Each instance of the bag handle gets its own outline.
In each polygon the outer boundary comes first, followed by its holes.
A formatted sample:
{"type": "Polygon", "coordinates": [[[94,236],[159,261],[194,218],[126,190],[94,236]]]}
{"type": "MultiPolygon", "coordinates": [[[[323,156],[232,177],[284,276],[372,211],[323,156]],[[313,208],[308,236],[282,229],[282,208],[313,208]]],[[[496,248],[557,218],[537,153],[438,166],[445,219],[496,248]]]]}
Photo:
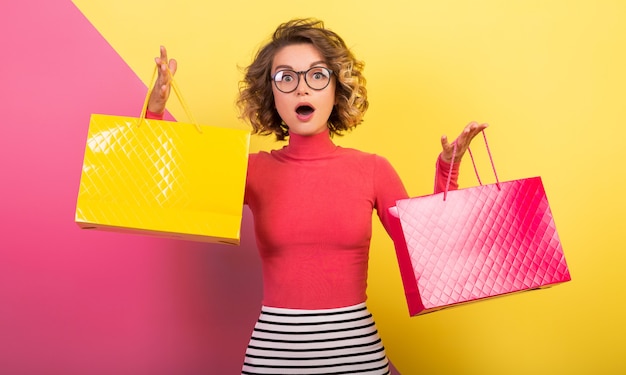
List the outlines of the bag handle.
{"type": "MultiPolygon", "coordinates": [[[[443,200],[446,200],[449,189],[455,157],[457,152],[457,145],[455,140],[453,143],[453,148],[452,159],[450,163],[450,167],[445,188],[443,200]]],[[[485,131],[483,130],[481,131],[492,167],[496,181],[496,185],[500,191],[501,187],[492,156],[488,143],[485,131]]],[[[481,187],[483,184],[480,178],[474,158],[470,148],[468,146],[468,151],[471,159],[476,176],[481,187]]]]}
{"type": "MultiPolygon", "coordinates": [[[[199,133],[202,133],[202,130],[195,120],[190,111],[185,100],[183,98],[178,87],[177,83],[168,66],[167,73],[170,77],[171,82],[171,86],[183,108],[187,116],[191,122],[195,127],[199,133]]],[[[149,100],[158,76],[158,66],[155,65],[154,71],[152,76],[146,97],[143,105],[142,110],[137,126],[139,127],[144,120],[148,105],[149,100]]]]}

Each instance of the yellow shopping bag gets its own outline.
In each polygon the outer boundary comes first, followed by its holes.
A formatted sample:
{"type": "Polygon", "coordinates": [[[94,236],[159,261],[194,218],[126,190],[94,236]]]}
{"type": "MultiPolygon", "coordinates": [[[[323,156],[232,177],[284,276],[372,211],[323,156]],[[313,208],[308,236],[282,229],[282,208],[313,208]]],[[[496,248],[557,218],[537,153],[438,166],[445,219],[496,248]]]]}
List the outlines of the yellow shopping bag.
{"type": "MultiPolygon", "coordinates": [[[[151,91],[147,94],[140,118],[94,114],[91,116],[77,201],[75,221],[82,229],[95,229],[153,235],[205,242],[239,244],[240,232],[250,136],[250,131],[200,125],[193,120],[174,81],[172,86],[192,123],[162,121],[143,118],[151,91]]],[[[150,87],[154,85],[156,71],[150,87]]]]}

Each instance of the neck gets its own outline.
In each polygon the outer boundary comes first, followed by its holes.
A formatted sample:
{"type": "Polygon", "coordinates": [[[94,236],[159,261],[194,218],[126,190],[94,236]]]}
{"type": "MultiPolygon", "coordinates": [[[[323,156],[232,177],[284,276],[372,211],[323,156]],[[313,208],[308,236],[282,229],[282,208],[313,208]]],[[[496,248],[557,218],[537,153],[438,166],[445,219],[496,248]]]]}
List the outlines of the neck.
{"type": "Polygon", "coordinates": [[[333,152],[337,146],[332,141],[330,137],[330,131],[327,129],[322,132],[314,135],[306,136],[291,134],[289,137],[289,143],[284,150],[290,157],[301,159],[313,159],[325,156],[333,152]]]}

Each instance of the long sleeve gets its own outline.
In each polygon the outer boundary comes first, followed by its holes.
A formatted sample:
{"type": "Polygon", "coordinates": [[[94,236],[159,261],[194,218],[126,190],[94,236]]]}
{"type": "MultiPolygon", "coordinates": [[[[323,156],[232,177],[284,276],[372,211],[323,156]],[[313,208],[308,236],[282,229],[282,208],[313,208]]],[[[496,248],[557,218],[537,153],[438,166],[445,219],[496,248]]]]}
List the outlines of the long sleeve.
{"type": "Polygon", "coordinates": [[[454,190],[458,189],[458,181],[460,161],[452,165],[452,170],[450,173],[450,163],[446,162],[442,160],[441,155],[439,155],[436,164],[436,168],[434,189],[434,193],[439,193],[445,191],[446,186],[448,177],[451,172],[449,190],[454,190]]]}
{"type": "Polygon", "coordinates": [[[400,178],[395,170],[385,158],[376,156],[375,182],[376,202],[375,207],[379,218],[384,227],[394,242],[396,242],[396,246],[404,241],[400,224],[399,219],[390,213],[389,209],[395,206],[397,200],[404,199],[409,197],[403,184],[400,178]]]}
{"type": "Polygon", "coordinates": [[[146,110],[146,118],[149,119],[163,120],[164,116],[164,113],[159,114],[146,110]]]}
{"type": "Polygon", "coordinates": [[[389,212],[389,208],[395,206],[397,200],[404,199],[409,197],[401,179],[388,160],[380,156],[375,156],[374,182],[375,208],[384,227],[389,231],[389,223],[393,217],[389,212]]]}

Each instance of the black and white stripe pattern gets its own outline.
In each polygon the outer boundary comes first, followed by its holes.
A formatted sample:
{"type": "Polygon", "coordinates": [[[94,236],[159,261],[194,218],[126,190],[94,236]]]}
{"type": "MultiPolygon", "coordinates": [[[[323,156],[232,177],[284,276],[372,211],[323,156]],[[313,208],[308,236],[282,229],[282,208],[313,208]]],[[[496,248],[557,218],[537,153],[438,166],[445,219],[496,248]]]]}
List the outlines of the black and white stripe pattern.
{"type": "Polygon", "coordinates": [[[255,327],[247,349],[242,374],[248,375],[271,374],[281,375],[312,374],[346,374],[385,375],[389,374],[389,364],[380,338],[371,314],[364,303],[358,305],[335,309],[313,310],[299,310],[268,307],[264,306],[255,327]]]}

